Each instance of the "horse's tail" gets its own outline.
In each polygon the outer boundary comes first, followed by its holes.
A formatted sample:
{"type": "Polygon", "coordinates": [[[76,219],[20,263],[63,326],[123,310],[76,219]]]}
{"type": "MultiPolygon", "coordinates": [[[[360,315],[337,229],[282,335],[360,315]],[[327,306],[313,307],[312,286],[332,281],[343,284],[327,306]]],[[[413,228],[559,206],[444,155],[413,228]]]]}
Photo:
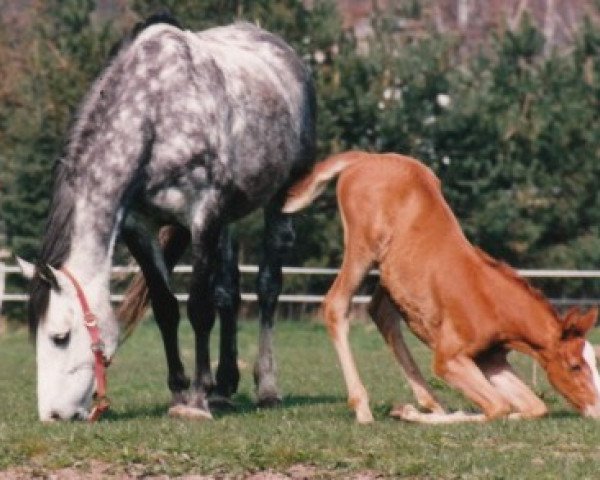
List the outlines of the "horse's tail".
{"type": "Polygon", "coordinates": [[[121,325],[124,335],[128,336],[132,332],[143,317],[147,308],[149,301],[149,295],[148,288],[142,273],[138,273],[131,282],[125,293],[122,301],[115,313],[117,318],[121,325]]]}
{"type": "Polygon", "coordinates": [[[292,186],[288,191],[287,198],[281,210],[285,213],[292,213],[302,209],[312,203],[324,190],[328,182],[339,174],[348,167],[366,158],[365,152],[350,151],[333,155],[322,161],[317,163],[311,172],[292,186]]]}
{"type": "MultiPolygon", "coordinates": [[[[150,301],[148,287],[142,272],[136,274],[126,291],[123,299],[116,312],[116,317],[120,322],[123,332],[124,339],[131,334],[143,317],[150,301]]],[[[173,250],[182,250],[181,241],[178,234],[178,227],[172,226],[165,226],[160,229],[158,238],[161,249],[166,257],[169,252],[173,250]]],[[[167,264],[167,268],[171,269],[175,262],[169,258],[164,258],[167,264]]],[[[179,258],[181,251],[174,254],[179,258]]]]}

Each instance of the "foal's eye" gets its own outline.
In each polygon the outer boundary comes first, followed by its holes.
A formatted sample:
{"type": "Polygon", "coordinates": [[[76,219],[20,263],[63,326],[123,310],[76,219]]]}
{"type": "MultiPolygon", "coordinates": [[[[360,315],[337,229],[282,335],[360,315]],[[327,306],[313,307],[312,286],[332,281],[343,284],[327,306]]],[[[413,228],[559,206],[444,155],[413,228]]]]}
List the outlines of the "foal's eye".
{"type": "Polygon", "coordinates": [[[570,365],[569,369],[574,372],[579,371],[582,369],[582,365],[580,364],[574,364],[570,365]]]}
{"type": "Polygon", "coordinates": [[[66,332],[64,333],[52,335],[50,337],[52,341],[56,347],[65,347],[68,345],[70,338],[70,332],[66,332]]]}

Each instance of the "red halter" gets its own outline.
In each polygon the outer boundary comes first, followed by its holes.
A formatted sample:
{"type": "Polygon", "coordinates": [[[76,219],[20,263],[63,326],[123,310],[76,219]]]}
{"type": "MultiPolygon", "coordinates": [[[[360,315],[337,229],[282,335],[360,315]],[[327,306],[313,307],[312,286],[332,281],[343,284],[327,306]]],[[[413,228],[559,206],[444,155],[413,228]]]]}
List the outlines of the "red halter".
{"type": "Polygon", "coordinates": [[[87,421],[94,422],[110,407],[110,402],[106,394],[106,368],[110,363],[110,359],[107,359],[104,353],[105,346],[101,338],[98,326],[97,318],[90,309],[86,296],[82,288],[76,279],[66,268],[62,267],[60,270],[67,276],[75,288],[77,293],[78,300],[82,309],[84,317],[84,323],[91,337],[91,347],[95,360],[94,370],[97,386],[94,405],[87,421]]]}

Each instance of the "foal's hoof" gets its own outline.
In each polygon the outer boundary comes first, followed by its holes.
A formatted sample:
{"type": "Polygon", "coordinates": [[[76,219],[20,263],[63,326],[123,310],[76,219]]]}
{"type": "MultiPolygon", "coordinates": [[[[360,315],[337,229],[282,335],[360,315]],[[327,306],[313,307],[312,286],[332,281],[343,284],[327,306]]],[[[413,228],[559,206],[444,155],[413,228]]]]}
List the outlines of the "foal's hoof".
{"type": "Polygon", "coordinates": [[[194,420],[212,420],[213,418],[210,411],[186,405],[181,404],[177,404],[169,408],[168,413],[170,417],[178,418],[182,418],[194,420]]]}
{"type": "Polygon", "coordinates": [[[274,408],[280,406],[282,403],[282,398],[278,395],[272,395],[274,396],[262,397],[264,398],[259,398],[257,402],[257,406],[261,408],[274,408]]]}

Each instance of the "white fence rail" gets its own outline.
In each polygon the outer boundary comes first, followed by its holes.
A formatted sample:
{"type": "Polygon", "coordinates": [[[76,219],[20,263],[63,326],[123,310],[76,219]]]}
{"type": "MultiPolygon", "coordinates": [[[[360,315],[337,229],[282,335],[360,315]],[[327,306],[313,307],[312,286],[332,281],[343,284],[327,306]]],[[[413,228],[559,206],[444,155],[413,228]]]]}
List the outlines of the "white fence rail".
{"type": "MultiPolygon", "coordinates": [[[[524,277],[531,278],[563,278],[600,279],[600,270],[521,269],[517,272],[524,277]]],[[[25,292],[15,293],[5,293],[6,277],[11,274],[20,274],[20,268],[15,265],[6,265],[0,262],[0,308],[3,302],[25,302],[29,299],[25,292]]],[[[290,267],[283,267],[283,275],[316,275],[333,276],[338,273],[340,269],[330,268],[290,267]]],[[[313,304],[322,302],[324,295],[297,294],[282,294],[279,298],[280,303],[296,303],[313,304]]],[[[552,303],[573,305],[578,304],[600,304],[600,299],[551,299],[552,303]]],[[[139,268],[135,266],[114,266],[111,271],[114,276],[132,274],[138,272],[139,268]]],[[[240,265],[240,273],[245,274],[258,273],[258,265],[240,265]]],[[[189,274],[193,271],[191,265],[177,265],[174,270],[174,274],[189,274]]],[[[242,301],[253,302],[257,301],[257,295],[253,293],[242,293],[242,301]]],[[[353,298],[354,303],[368,303],[371,297],[367,295],[358,295],[353,298]]],[[[184,293],[177,293],[176,296],[179,302],[187,302],[188,295],[184,293]]],[[[118,294],[111,295],[111,300],[115,302],[122,300],[123,296],[118,294]]],[[[378,270],[371,270],[370,275],[378,275],[378,270]]]]}

